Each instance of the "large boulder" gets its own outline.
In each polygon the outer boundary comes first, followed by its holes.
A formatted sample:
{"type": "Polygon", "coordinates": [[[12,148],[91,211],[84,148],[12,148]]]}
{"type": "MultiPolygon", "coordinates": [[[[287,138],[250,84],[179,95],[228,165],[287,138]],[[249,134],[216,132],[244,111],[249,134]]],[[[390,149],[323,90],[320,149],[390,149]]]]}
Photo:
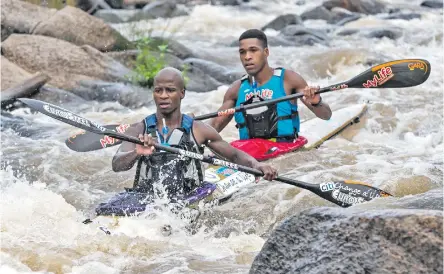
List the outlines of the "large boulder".
{"type": "Polygon", "coordinates": [[[50,9],[41,7],[24,1],[12,0],[1,0],[1,22],[2,34],[1,41],[5,40],[10,34],[15,33],[25,33],[30,34],[39,23],[45,21],[49,19],[56,13],[57,9],[50,9]]]}
{"type": "Polygon", "coordinates": [[[230,84],[236,80],[242,77],[243,74],[244,73],[230,70],[225,67],[218,64],[214,62],[196,58],[189,58],[184,60],[184,63],[190,67],[195,67],[203,71],[210,76],[221,83],[230,84]]]}
{"type": "Polygon", "coordinates": [[[15,86],[24,81],[32,77],[32,74],[22,68],[11,62],[5,57],[1,55],[1,89],[2,91],[15,86]]]}
{"type": "Polygon", "coordinates": [[[343,209],[335,208],[316,208],[307,210],[284,221],[270,236],[253,262],[250,273],[304,273],[308,274],[315,273],[443,273],[443,214],[441,210],[382,209],[369,209],[364,207],[343,209]]]}
{"type": "Polygon", "coordinates": [[[121,64],[105,54],[87,45],[80,47],[65,41],[50,37],[37,35],[25,35],[13,34],[8,39],[3,42],[1,47],[4,56],[24,69],[32,73],[39,71],[43,72],[50,76],[51,80],[49,83],[59,88],[70,90],[78,85],[79,81],[84,80],[90,80],[125,81],[132,72],[121,64]]]}
{"type": "Polygon", "coordinates": [[[269,29],[280,30],[282,29],[288,25],[298,25],[298,24],[302,25],[303,23],[301,17],[296,14],[285,14],[277,17],[268,23],[263,27],[260,29],[264,30],[269,29]]]}
{"type": "Polygon", "coordinates": [[[323,3],[323,6],[329,10],[333,9],[335,7],[340,7],[346,9],[350,11],[355,12],[366,14],[375,14],[387,12],[388,10],[385,5],[385,4],[377,0],[328,0],[323,3]]]}
{"type": "Polygon", "coordinates": [[[49,36],[68,41],[80,46],[85,45],[89,45],[97,49],[102,51],[121,50],[131,48],[131,43],[127,40],[118,32],[101,20],[77,8],[67,6],[58,11],[50,18],[42,22],[34,29],[33,34],[49,36]]]}

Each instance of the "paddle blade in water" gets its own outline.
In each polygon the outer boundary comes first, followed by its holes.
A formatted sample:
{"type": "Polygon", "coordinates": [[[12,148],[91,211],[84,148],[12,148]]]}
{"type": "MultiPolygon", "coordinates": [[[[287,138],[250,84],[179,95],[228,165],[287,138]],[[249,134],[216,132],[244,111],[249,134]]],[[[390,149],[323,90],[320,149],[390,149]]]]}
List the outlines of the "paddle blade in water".
{"type": "Polygon", "coordinates": [[[400,60],[392,61],[372,67],[366,71],[346,82],[345,85],[350,88],[395,88],[410,87],[420,85],[428,79],[431,69],[430,63],[426,60],[420,59],[406,59],[400,60]]]}
{"type": "Polygon", "coordinates": [[[321,197],[334,203],[342,207],[348,207],[357,204],[372,200],[372,199],[380,197],[387,197],[392,195],[382,190],[366,184],[361,182],[351,181],[340,181],[324,183],[320,184],[318,189],[312,191],[317,194],[321,197]]]}
{"type": "MultiPolygon", "coordinates": [[[[85,152],[97,150],[121,144],[122,142],[121,140],[110,137],[97,134],[91,132],[81,131],[71,136],[65,140],[65,144],[72,150],[79,152],[85,152]]],[[[122,133],[126,132],[126,131],[130,125],[126,124],[119,125],[118,123],[113,125],[104,125],[105,128],[111,131],[122,133]]]]}

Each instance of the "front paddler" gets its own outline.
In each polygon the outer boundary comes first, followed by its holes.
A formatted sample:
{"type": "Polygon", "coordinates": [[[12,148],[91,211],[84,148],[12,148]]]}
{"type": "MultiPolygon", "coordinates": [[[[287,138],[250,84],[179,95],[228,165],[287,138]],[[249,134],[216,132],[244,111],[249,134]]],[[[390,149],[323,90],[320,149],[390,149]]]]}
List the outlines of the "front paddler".
{"type": "Polygon", "coordinates": [[[259,162],[249,155],[234,148],[224,140],[214,128],[199,121],[195,121],[192,117],[181,113],[181,101],[185,95],[184,79],[180,71],[174,68],[168,67],[161,70],[154,78],[154,85],[153,98],[157,108],[156,113],[149,115],[141,122],[131,125],[126,133],[143,141],[145,145],[137,145],[124,141],[112,160],[112,167],[115,172],[130,170],[137,161],[137,168],[135,182],[135,191],[153,193],[157,188],[153,186],[160,182],[160,187],[164,188],[170,198],[182,194],[186,194],[196,188],[203,182],[204,170],[200,161],[161,151],[156,151],[152,144],[159,143],[203,154],[203,145],[208,147],[217,154],[237,164],[248,166],[263,171],[265,180],[272,180],[277,177],[277,170],[268,164],[259,162]]]}

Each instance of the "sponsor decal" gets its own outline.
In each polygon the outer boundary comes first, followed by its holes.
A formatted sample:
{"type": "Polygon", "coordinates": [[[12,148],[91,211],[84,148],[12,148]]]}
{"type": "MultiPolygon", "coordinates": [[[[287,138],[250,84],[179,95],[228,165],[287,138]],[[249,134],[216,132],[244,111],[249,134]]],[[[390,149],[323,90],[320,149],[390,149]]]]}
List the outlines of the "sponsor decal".
{"type": "Polygon", "coordinates": [[[205,181],[212,183],[215,183],[219,181],[220,179],[218,175],[216,174],[217,170],[215,173],[214,169],[209,169],[205,171],[205,181]]]}
{"type": "Polygon", "coordinates": [[[213,159],[213,164],[215,165],[224,166],[230,168],[238,170],[236,169],[238,169],[238,165],[230,162],[225,161],[218,159],[213,159]]]}
{"type": "Polygon", "coordinates": [[[374,75],[372,80],[367,80],[366,83],[363,83],[363,87],[365,88],[369,88],[381,86],[382,85],[395,76],[394,75],[394,74],[391,68],[392,67],[384,67],[377,71],[377,74],[374,75]]]}
{"type": "Polygon", "coordinates": [[[332,197],[338,201],[349,204],[356,204],[361,203],[365,201],[364,198],[360,197],[355,197],[353,196],[340,191],[339,189],[335,189],[332,193],[332,197]]]}
{"type": "Polygon", "coordinates": [[[116,141],[116,139],[112,137],[108,136],[104,136],[104,137],[100,139],[100,143],[102,147],[102,148],[106,148],[107,145],[113,145],[116,141]]]}
{"type": "Polygon", "coordinates": [[[92,125],[98,129],[103,132],[107,130],[106,128],[100,125],[93,121],[90,121],[92,125]]]}
{"type": "Polygon", "coordinates": [[[47,112],[65,119],[70,120],[77,123],[82,124],[86,126],[91,127],[90,123],[85,119],[81,117],[75,115],[67,111],[62,110],[51,106],[46,104],[44,104],[43,107],[43,109],[47,112]]]}
{"type": "Polygon", "coordinates": [[[233,108],[229,108],[231,109],[228,109],[221,111],[218,112],[218,116],[225,116],[230,115],[235,113],[235,109],[233,108]]]}
{"type": "Polygon", "coordinates": [[[410,63],[408,64],[408,68],[413,71],[414,70],[416,69],[425,70],[425,66],[424,63],[420,62],[415,62],[417,63],[410,63]]]}
{"type": "Polygon", "coordinates": [[[273,90],[267,89],[260,89],[262,90],[257,90],[254,92],[249,92],[245,94],[245,101],[249,100],[251,98],[256,95],[257,96],[262,98],[263,99],[272,99],[273,94],[273,90]]]}
{"type": "Polygon", "coordinates": [[[116,131],[119,133],[125,133],[126,131],[130,126],[129,124],[123,124],[119,125],[117,128],[116,126],[116,131]]]}
{"type": "Polygon", "coordinates": [[[216,170],[216,173],[221,175],[227,177],[235,173],[236,172],[238,171],[231,169],[230,169],[226,167],[220,167],[220,168],[216,170]]]}
{"type": "Polygon", "coordinates": [[[184,150],[179,150],[179,153],[182,155],[193,158],[200,160],[203,160],[204,156],[201,154],[196,153],[184,150]]]}
{"type": "Polygon", "coordinates": [[[348,85],[344,84],[339,85],[335,86],[334,86],[330,88],[332,91],[343,89],[348,88],[348,85]]]}
{"type": "Polygon", "coordinates": [[[84,130],[82,130],[77,133],[69,137],[68,140],[69,142],[73,143],[71,139],[75,139],[78,135],[82,135],[86,133],[86,131],[84,130]]]}
{"type": "Polygon", "coordinates": [[[329,183],[324,183],[320,184],[320,188],[322,192],[325,192],[333,190],[337,187],[336,186],[334,182],[327,182],[329,183]]]}
{"type": "Polygon", "coordinates": [[[241,186],[242,185],[254,181],[254,176],[252,180],[252,175],[242,172],[237,172],[237,173],[219,182],[217,182],[217,185],[220,191],[224,193],[224,195],[231,194],[231,192],[235,190],[241,186]]]}

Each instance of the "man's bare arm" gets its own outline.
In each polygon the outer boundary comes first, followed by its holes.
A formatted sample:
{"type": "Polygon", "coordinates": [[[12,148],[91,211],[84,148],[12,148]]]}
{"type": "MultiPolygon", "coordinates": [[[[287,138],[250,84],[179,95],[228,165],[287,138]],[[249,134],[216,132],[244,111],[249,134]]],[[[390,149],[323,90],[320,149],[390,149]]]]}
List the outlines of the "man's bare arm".
{"type": "MultiPolygon", "coordinates": [[[[290,70],[286,70],[284,80],[285,78],[285,90],[295,90],[298,92],[303,92],[304,88],[308,86],[307,82],[296,72],[290,70]]],[[[317,117],[322,119],[327,120],[331,118],[332,112],[328,104],[322,100],[319,94],[314,97],[320,98],[317,100],[321,100],[319,104],[314,105],[310,102],[301,98],[301,100],[317,117]]],[[[319,101],[315,102],[318,103],[319,101]]]]}
{"type": "MultiPolygon", "coordinates": [[[[217,110],[219,111],[224,110],[235,107],[236,101],[237,101],[238,91],[240,87],[241,82],[240,80],[235,82],[229,88],[225,94],[222,106],[217,110]]],[[[231,120],[233,118],[233,114],[229,115],[216,117],[210,120],[209,125],[211,125],[217,132],[221,132],[227,125],[231,120]]]]}
{"type": "MultiPolygon", "coordinates": [[[[126,171],[132,168],[135,163],[140,157],[136,152],[136,144],[123,141],[120,147],[113,158],[112,163],[112,168],[114,172],[126,171]]],[[[137,137],[144,132],[144,123],[140,122],[132,125],[129,127],[125,134],[130,136],[137,137]]]]}

